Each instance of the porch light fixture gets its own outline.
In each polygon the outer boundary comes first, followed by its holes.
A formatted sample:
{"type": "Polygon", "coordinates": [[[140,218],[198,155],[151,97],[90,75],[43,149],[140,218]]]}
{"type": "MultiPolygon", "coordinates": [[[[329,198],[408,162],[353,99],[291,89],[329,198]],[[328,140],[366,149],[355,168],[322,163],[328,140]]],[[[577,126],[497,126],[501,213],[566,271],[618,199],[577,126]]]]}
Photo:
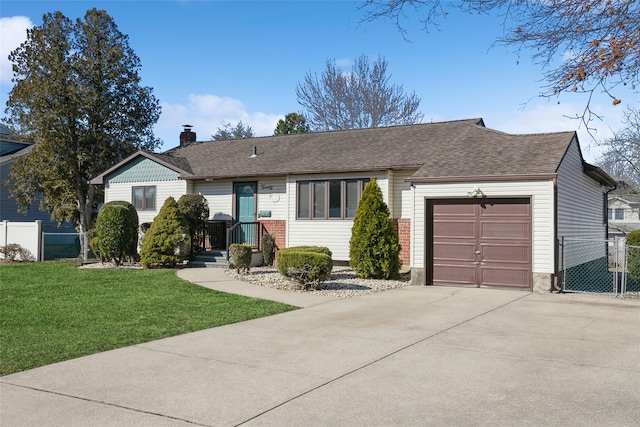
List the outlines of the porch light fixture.
{"type": "Polygon", "coordinates": [[[257,148],[255,145],[253,148],[253,151],[250,157],[250,158],[254,158],[257,157],[258,153],[257,152],[257,148]]]}
{"type": "Polygon", "coordinates": [[[471,191],[467,192],[468,197],[473,198],[479,196],[483,196],[484,194],[482,190],[478,187],[476,185],[471,191]]]}

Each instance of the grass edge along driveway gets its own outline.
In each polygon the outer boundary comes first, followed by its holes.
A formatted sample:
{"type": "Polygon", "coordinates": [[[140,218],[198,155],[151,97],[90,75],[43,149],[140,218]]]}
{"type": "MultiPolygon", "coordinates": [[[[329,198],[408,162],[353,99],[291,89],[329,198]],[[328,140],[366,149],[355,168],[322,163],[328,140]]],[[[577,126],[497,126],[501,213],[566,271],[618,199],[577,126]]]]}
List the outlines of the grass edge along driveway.
{"type": "Polygon", "coordinates": [[[79,269],[71,262],[8,263],[0,265],[0,376],[86,355],[200,330],[290,311],[297,308],[289,305],[224,293],[194,285],[177,277],[175,270],[97,269],[79,269]]]}

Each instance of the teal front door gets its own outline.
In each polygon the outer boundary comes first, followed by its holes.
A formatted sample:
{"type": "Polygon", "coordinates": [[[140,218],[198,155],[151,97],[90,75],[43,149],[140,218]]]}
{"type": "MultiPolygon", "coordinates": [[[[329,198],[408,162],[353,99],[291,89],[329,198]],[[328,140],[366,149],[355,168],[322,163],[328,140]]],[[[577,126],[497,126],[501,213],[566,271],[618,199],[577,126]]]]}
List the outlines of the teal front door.
{"type": "Polygon", "coordinates": [[[247,183],[234,183],[234,191],[236,198],[236,220],[241,223],[247,223],[240,226],[242,238],[242,243],[244,243],[256,246],[257,231],[256,220],[256,203],[257,183],[253,182],[247,183]]]}

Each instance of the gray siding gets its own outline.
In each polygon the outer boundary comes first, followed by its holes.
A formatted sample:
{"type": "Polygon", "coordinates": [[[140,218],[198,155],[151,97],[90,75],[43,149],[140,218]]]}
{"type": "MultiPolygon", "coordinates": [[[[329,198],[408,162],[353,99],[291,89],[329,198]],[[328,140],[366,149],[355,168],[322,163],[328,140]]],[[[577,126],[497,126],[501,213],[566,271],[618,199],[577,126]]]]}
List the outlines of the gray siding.
{"type": "Polygon", "coordinates": [[[607,229],[605,216],[604,195],[606,189],[590,178],[584,173],[581,154],[578,143],[575,138],[570,145],[565,156],[558,169],[557,178],[557,194],[558,202],[557,207],[558,237],[593,239],[605,239],[607,229]]]}

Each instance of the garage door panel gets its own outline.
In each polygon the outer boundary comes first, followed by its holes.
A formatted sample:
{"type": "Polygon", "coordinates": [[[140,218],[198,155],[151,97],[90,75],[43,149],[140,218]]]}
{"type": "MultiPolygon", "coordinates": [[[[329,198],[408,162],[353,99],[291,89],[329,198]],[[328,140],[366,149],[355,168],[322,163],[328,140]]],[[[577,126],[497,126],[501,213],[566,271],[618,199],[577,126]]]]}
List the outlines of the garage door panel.
{"type": "Polygon", "coordinates": [[[476,257],[475,251],[476,251],[475,245],[468,243],[445,242],[434,245],[433,252],[434,262],[438,262],[444,260],[454,260],[462,262],[466,261],[470,262],[474,262],[476,257]]]}
{"type": "Polygon", "coordinates": [[[434,220],[434,237],[451,239],[456,237],[465,238],[472,238],[476,232],[476,224],[475,220],[465,221],[446,221],[442,220],[438,221],[434,220]],[[435,231],[435,230],[437,230],[437,235],[435,231]]]}
{"type": "Polygon", "coordinates": [[[473,285],[476,281],[476,269],[474,265],[462,266],[458,264],[434,264],[433,269],[434,274],[434,284],[463,285],[473,285]],[[444,278],[442,279],[435,279],[436,278],[444,278]]]}
{"type": "Polygon", "coordinates": [[[503,222],[481,222],[481,239],[505,239],[528,240],[529,238],[531,226],[529,222],[503,222]]]}
{"type": "Polygon", "coordinates": [[[434,217],[440,215],[453,216],[457,217],[466,216],[470,216],[475,218],[476,214],[475,207],[470,204],[438,204],[433,206],[433,211],[434,217]]]}
{"type": "Polygon", "coordinates": [[[530,264],[531,260],[531,253],[530,246],[525,244],[521,245],[507,245],[483,244],[480,249],[483,263],[492,262],[497,262],[515,264],[530,264]]]}
{"type": "Polygon", "coordinates": [[[528,268],[516,269],[518,268],[501,268],[481,267],[481,286],[492,287],[512,287],[531,288],[531,274],[528,268]]]}
{"type": "Polygon", "coordinates": [[[486,204],[481,208],[480,215],[482,218],[496,216],[502,217],[506,216],[515,217],[520,216],[528,218],[529,216],[529,202],[524,200],[522,201],[513,201],[513,203],[503,204],[505,203],[486,204]]]}

